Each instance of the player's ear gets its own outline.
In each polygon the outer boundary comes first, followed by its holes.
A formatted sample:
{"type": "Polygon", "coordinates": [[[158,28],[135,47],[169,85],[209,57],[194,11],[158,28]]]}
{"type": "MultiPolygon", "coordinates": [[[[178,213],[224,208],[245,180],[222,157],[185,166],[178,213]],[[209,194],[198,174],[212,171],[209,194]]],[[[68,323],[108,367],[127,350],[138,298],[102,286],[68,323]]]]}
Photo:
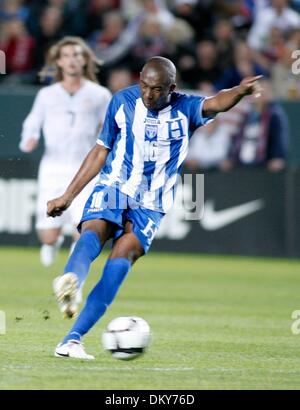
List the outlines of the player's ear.
{"type": "Polygon", "coordinates": [[[169,90],[169,94],[171,94],[176,88],[176,83],[172,83],[174,84],[171,84],[169,90]]]}

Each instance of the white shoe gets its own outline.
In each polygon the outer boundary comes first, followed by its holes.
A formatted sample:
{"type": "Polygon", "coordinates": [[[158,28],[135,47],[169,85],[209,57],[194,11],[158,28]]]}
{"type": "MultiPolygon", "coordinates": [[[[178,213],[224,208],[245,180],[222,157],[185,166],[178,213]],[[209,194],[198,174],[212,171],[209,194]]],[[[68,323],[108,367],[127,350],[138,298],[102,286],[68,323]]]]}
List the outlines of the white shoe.
{"type": "Polygon", "coordinates": [[[64,238],[61,234],[58,239],[56,243],[53,245],[48,245],[46,244],[42,245],[40,252],[40,259],[42,264],[46,267],[50,267],[55,261],[59,250],[64,240],[64,238]]]}
{"type": "Polygon", "coordinates": [[[85,351],[82,343],[78,341],[74,340],[75,341],[70,341],[64,344],[60,343],[56,348],[54,353],[55,357],[66,357],[80,359],[89,360],[93,360],[96,358],[95,357],[86,353],[85,351]]]}
{"type": "Polygon", "coordinates": [[[59,307],[65,318],[72,318],[77,316],[78,310],[79,305],[81,301],[81,291],[79,288],[77,275],[73,273],[67,273],[54,279],[53,284],[53,289],[55,294],[58,301],[59,307]]]}

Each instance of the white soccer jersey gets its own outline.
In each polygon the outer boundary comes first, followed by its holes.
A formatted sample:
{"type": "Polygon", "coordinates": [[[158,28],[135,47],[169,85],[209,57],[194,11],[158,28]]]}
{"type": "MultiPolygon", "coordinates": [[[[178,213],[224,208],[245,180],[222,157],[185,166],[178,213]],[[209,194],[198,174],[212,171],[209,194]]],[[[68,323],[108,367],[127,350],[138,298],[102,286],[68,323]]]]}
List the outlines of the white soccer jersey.
{"type": "Polygon", "coordinates": [[[189,140],[195,129],[211,120],[202,116],[202,109],[205,98],[178,93],[172,93],[171,100],[168,106],[159,111],[148,110],[143,103],[139,86],[133,86],[119,92],[114,96],[108,109],[103,129],[97,143],[111,149],[106,162],[100,174],[100,183],[110,186],[116,186],[124,193],[133,198],[143,207],[165,213],[170,209],[173,203],[177,178],[183,162],[187,155],[189,140]]]}
{"type": "Polygon", "coordinates": [[[25,121],[23,125],[22,137],[20,148],[24,147],[27,140],[32,138],[39,139],[42,131],[44,136],[45,144],[45,151],[42,161],[51,166],[51,162],[56,168],[57,172],[68,172],[68,168],[72,171],[78,169],[83,159],[94,145],[97,138],[97,131],[100,124],[103,124],[107,107],[111,98],[110,92],[105,88],[90,81],[86,80],[84,84],[74,95],[70,95],[63,87],[61,83],[57,83],[40,90],[36,98],[32,109],[25,121]]]}

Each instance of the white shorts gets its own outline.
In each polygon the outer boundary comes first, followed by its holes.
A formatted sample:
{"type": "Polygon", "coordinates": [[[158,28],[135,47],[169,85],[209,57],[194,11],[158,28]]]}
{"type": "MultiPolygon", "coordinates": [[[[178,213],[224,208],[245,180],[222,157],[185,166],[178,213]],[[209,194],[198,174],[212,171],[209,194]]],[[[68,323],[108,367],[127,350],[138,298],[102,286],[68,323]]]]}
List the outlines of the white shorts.
{"type": "Polygon", "coordinates": [[[79,167],[74,171],[59,169],[51,164],[42,163],[39,170],[38,185],[38,191],[36,213],[36,229],[39,230],[66,228],[67,233],[71,234],[72,228],[76,227],[80,221],[83,212],[84,206],[92,191],[97,180],[97,178],[91,181],[75,199],[69,208],[60,216],[54,218],[50,217],[47,217],[47,202],[62,195],[75,175],[79,167]]]}

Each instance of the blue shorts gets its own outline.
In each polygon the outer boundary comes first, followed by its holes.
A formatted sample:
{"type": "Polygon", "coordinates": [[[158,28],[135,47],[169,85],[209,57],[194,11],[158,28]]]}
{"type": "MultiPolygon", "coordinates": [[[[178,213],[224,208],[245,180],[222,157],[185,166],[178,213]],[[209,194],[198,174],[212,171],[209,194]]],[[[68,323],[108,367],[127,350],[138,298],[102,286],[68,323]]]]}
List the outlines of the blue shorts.
{"type": "Polygon", "coordinates": [[[146,254],[148,251],[162,219],[165,214],[160,212],[144,208],[140,206],[131,198],[121,192],[118,188],[102,185],[96,185],[85,205],[82,217],[78,227],[80,233],[82,223],[89,220],[102,219],[113,223],[115,226],[112,237],[114,241],[124,234],[125,224],[129,220],[133,225],[133,231],[139,240],[146,254]]]}

